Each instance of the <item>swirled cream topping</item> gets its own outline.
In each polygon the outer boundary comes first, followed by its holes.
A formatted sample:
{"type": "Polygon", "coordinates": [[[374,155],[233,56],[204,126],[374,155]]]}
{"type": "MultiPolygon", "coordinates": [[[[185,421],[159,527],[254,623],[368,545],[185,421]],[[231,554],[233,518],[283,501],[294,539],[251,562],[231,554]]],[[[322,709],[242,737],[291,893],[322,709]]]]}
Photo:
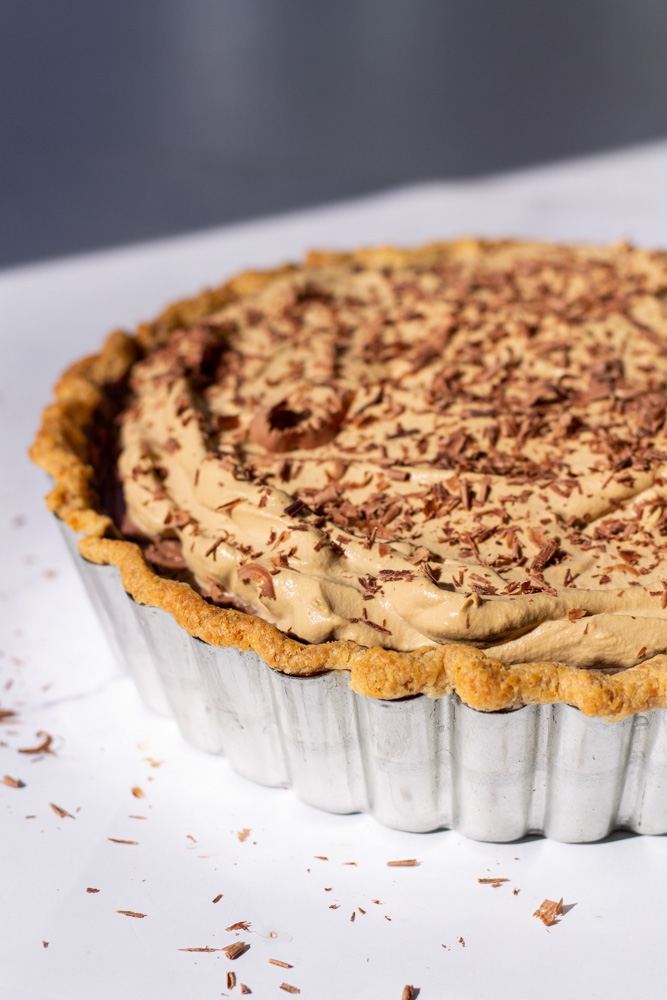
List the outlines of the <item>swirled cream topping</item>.
{"type": "Polygon", "coordinates": [[[187,567],[203,594],[220,603],[231,600],[308,643],[340,639],[404,650],[453,641],[475,643],[506,663],[546,660],[587,667],[625,668],[667,651],[667,254],[617,246],[599,248],[471,241],[415,254],[386,251],[316,258],[309,264],[269,280],[257,291],[171,337],[166,345],[143,358],[133,369],[131,402],[123,415],[119,467],[129,519],[160,553],[187,567]]]}

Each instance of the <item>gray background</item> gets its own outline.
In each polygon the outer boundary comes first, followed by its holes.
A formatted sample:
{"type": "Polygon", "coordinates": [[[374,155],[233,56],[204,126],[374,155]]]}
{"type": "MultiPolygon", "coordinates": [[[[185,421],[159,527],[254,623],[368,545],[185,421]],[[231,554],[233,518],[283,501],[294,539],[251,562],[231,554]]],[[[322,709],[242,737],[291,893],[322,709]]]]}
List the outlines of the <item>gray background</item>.
{"type": "Polygon", "coordinates": [[[0,266],[163,235],[368,192],[410,181],[467,177],[667,136],[667,1],[653,0],[328,0],[0,0],[0,266]]]}

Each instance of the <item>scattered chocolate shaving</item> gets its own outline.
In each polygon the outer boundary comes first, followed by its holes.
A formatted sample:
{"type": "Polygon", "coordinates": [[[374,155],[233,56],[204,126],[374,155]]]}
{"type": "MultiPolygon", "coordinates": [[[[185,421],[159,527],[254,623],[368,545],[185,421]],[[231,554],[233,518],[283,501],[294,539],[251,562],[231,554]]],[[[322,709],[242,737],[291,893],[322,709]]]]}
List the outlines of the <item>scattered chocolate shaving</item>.
{"type": "Polygon", "coordinates": [[[144,791],[138,786],[134,786],[131,790],[133,796],[138,799],[146,797],[144,791]]]}
{"type": "Polygon", "coordinates": [[[573,608],[568,611],[568,619],[573,622],[585,616],[587,612],[582,608],[573,608]]]}
{"type": "Polygon", "coordinates": [[[551,540],[542,545],[538,553],[533,560],[531,568],[533,573],[540,574],[557,553],[558,549],[558,542],[555,540],[551,540]]]}
{"type": "Polygon", "coordinates": [[[545,926],[549,927],[559,923],[557,917],[563,913],[563,900],[562,898],[557,902],[547,899],[544,900],[533,914],[533,916],[541,920],[545,926]]]}
{"type": "Polygon", "coordinates": [[[76,817],[61,807],[53,803],[49,803],[51,808],[59,817],[64,818],[71,818],[75,819],[76,817]]]}
{"type": "Polygon", "coordinates": [[[224,541],[225,541],[227,536],[223,536],[215,540],[209,548],[204,553],[205,557],[209,557],[210,555],[214,554],[219,545],[224,541]]]}
{"type": "Polygon", "coordinates": [[[266,599],[275,599],[276,596],[271,575],[268,570],[258,564],[248,563],[237,568],[237,577],[241,583],[253,581],[258,584],[260,596],[266,599]]]}
{"type": "Polygon", "coordinates": [[[417,866],[418,863],[416,859],[406,859],[404,860],[396,860],[388,861],[386,864],[391,867],[408,867],[417,866]]]}
{"type": "Polygon", "coordinates": [[[238,840],[242,843],[246,841],[251,832],[251,828],[244,828],[237,832],[237,836],[238,840]]]}
{"type": "Polygon", "coordinates": [[[300,994],[301,990],[292,985],[291,985],[284,982],[280,985],[280,989],[291,994],[300,994]]]}
{"type": "Polygon", "coordinates": [[[115,910],[116,914],[125,915],[129,917],[138,918],[142,918],[146,917],[146,914],[134,911],[126,910],[115,910]]]}
{"type": "Polygon", "coordinates": [[[137,845],[138,843],[137,841],[131,840],[108,837],[107,839],[112,842],[120,844],[133,845],[137,845]]]}
{"type": "Polygon", "coordinates": [[[248,430],[249,439],[263,448],[268,452],[280,454],[299,449],[314,449],[327,444],[334,439],[346,415],[354,394],[346,391],[339,393],[332,389],[329,398],[329,408],[323,407],[316,412],[309,408],[298,410],[292,407],[286,398],[269,408],[261,411],[253,418],[248,430]]]}
{"type": "Polygon", "coordinates": [[[402,992],[401,996],[401,1000],[414,1000],[415,994],[414,989],[412,985],[405,985],[402,992]]]}
{"type": "Polygon", "coordinates": [[[252,991],[246,984],[242,983],[240,983],[240,993],[243,995],[249,995],[253,992],[252,991]]]}
{"type": "Polygon", "coordinates": [[[0,722],[4,722],[9,719],[16,719],[17,714],[14,710],[4,709],[0,709],[0,722]]]}
{"type": "Polygon", "coordinates": [[[314,856],[315,858],[319,860],[327,861],[330,859],[326,856],[314,856]]]}
{"type": "Polygon", "coordinates": [[[26,787],[25,783],[21,779],[16,779],[8,775],[4,775],[2,779],[2,784],[9,787],[14,788],[22,788],[26,787]]]}
{"type": "Polygon", "coordinates": [[[350,919],[349,917],[351,923],[355,921],[356,913],[354,910],[351,914],[350,919]]]}
{"type": "Polygon", "coordinates": [[[348,621],[353,624],[359,623],[367,626],[375,631],[385,634],[391,635],[391,631],[366,618],[349,618],[348,621]]]}
{"type": "Polygon", "coordinates": [[[227,932],[238,930],[249,930],[251,925],[249,921],[241,920],[225,928],[227,932]]]}
{"type": "Polygon", "coordinates": [[[464,941],[463,937],[460,937],[457,939],[461,946],[465,948],[466,946],[465,939],[464,941]]]}
{"type": "Polygon", "coordinates": [[[44,949],[48,948],[49,946],[49,942],[44,940],[41,941],[43,942],[41,942],[44,949]]]}
{"type": "Polygon", "coordinates": [[[226,983],[227,989],[231,990],[235,987],[236,983],[236,976],[234,972],[229,969],[226,974],[226,983]]]}
{"type": "Polygon", "coordinates": [[[293,967],[292,965],[283,961],[271,958],[267,961],[271,964],[283,968],[288,969],[293,967]]]}
{"type": "Polygon", "coordinates": [[[298,498],[284,508],[283,513],[290,517],[294,516],[303,510],[306,509],[306,505],[304,501],[298,498]]]}
{"type": "Polygon", "coordinates": [[[165,523],[165,525],[172,527],[185,527],[191,520],[191,515],[186,511],[173,508],[169,510],[165,523]]]}
{"type": "Polygon", "coordinates": [[[552,596],[557,596],[557,591],[545,582],[543,578],[533,574],[531,578],[533,586],[538,590],[542,591],[551,595],[552,596]]]}
{"type": "Polygon", "coordinates": [[[218,903],[223,896],[224,895],[220,892],[217,896],[212,899],[212,903],[218,903]]]}
{"type": "Polygon", "coordinates": [[[88,887],[86,890],[87,893],[96,893],[100,892],[99,888],[88,887]]]}
{"type": "Polygon", "coordinates": [[[420,566],[424,574],[432,583],[437,584],[439,580],[440,571],[438,569],[437,574],[428,562],[421,562],[420,566]]]}
{"type": "Polygon", "coordinates": [[[250,947],[250,945],[242,941],[238,941],[221,949],[226,955],[228,959],[235,960],[246,952],[250,947]]]}
{"type": "Polygon", "coordinates": [[[380,579],[384,581],[401,581],[403,580],[410,581],[414,580],[414,573],[408,570],[393,570],[388,569],[384,570],[380,570],[379,575],[380,579]]]}
{"type": "Polygon", "coordinates": [[[38,731],[36,735],[39,737],[43,737],[42,741],[38,746],[30,748],[19,748],[17,752],[25,754],[34,755],[43,753],[52,754],[54,752],[50,749],[53,742],[53,737],[44,731],[38,731]]]}
{"type": "Polygon", "coordinates": [[[179,948],[178,950],[182,952],[210,953],[224,950],[225,949],[207,946],[203,947],[191,947],[179,948]]]}
{"type": "Polygon", "coordinates": [[[495,887],[500,885],[503,883],[510,881],[508,878],[478,878],[477,882],[481,884],[489,884],[495,887]]]}

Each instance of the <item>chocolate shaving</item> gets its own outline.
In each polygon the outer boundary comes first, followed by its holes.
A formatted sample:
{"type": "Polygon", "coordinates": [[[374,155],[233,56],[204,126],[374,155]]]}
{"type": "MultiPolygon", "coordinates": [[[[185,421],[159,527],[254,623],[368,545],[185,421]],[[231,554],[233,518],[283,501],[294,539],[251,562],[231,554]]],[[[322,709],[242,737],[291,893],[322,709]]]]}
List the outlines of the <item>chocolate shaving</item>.
{"type": "Polygon", "coordinates": [[[30,748],[18,749],[18,753],[29,754],[39,754],[43,753],[52,754],[54,752],[50,749],[53,742],[53,737],[44,731],[38,731],[36,735],[44,738],[38,746],[30,748]]]}
{"type": "Polygon", "coordinates": [[[235,960],[246,952],[251,946],[245,942],[239,941],[220,949],[225,953],[228,959],[235,960]]]}
{"type": "Polygon", "coordinates": [[[275,600],[276,596],[271,575],[268,570],[258,564],[248,563],[237,568],[237,576],[240,582],[254,582],[258,584],[259,588],[260,597],[275,600]]]}
{"type": "Polygon", "coordinates": [[[147,914],[134,911],[126,910],[117,910],[115,911],[117,914],[124,915],[129,917],[138,918],[145,918],[147,914]]]}
{"type": "Polygon", "coordinates": [[[391,631],[380,625],[367,619],[361,618],[349,618],[348,621],[353,624],[359,623],[363,624],[376,631],[380,633],[391,635],[391,631]]]}
{"type": "Polygon", "coordinates": [[[541,920],[545,926],[549,927],[559,923],[557,917],[563,913],[563,900],[562,898],[557,902],[547,899],[544,900],[533,914],[533,916],[541,920]]]}
{"type": "Polygon", "coordinates": [[[546,566],[553,558],[558,550],[558,541],[552,540],[542,545],[538,553],[533,560],[531,568],[533,573],[538,574],[542,572],[546,566]]]}
{"type": "Polygon", "coordinates": [[[25,783],[19,779],[16,779],[8,775],[4,775],[2,779],[2,784],[8,787],[15,788],[22,788],[26,787],[25,783]]]}
{"type": "Polygon", "coordinates": [[[303,500],[297,498],[290,504],[284,508],[284,514],[291,517],[294,516],[304,510],[307,510],[307,506],[303,500]]]}
{"type": "Polygon", "coordinates": [[[224,541],[225,541],[227,536],[216,539],[212,544],[204,553],[205,557],[207,557],[214,553],[218,546],[224,541]]]}
{"type": "Polygon", "coordinates": [[[206,946],[204,947],[191,947],[179,948],[178,950],[182,952],[211,953],[224,950],[225,949],[220,948],[215,948],[206,946]]]}
{"type": "Polygon", "coordinates": [[[64,818],[70,818],[74,819],[77,818],[61,807],[53,803],[49,803],[51,808],[59,817],[64,818]]]}
{"type": "Polygon", "coordinates": [[[417,860],[413,858],[414,859],[396,860],[389,861],[385,864],[390,867],[410,867],[417,866],[418,864],[417,860]]]}
{"type": "Polygon", "coordinates": [[[268,963],[282,968],[289,969],[293,967],[292,965],[283,961],[275,959],[269,958],[268,963]]]}
{"type": "Polygon", "coordinates": [[[186,511],[175,509],[171,509],[168,513],[165,523],[167,526],[184,527],[191,521],[191,515],[186,511]]]}
{"type": "Polygon", "coordinates": [[[428,562],[421,562],[420,567],[425,576],[433,583],[436,584],[438,583],[440,571],[438,569],[437,574],[428,562]]]}
{"type": "Polygon", "coordinates": [[[284,982],[280,985],[280,989],[291,994],[300,994],[301,990],[292,985],[291,985],[284,982]]]}

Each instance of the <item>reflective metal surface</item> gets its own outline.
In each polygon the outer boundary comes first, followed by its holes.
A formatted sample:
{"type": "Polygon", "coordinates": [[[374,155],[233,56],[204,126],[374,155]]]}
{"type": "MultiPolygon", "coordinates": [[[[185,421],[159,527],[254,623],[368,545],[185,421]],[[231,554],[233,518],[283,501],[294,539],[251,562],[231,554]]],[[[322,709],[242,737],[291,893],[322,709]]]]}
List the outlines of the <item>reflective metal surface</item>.
{"type": "Polygon", "coordinates": [[[86,563],[76,552],[75,535],[64,532],[115,654],[127,665],[145,702],[157,711],[173,715],[185,739],[202,750],[226,755],[237,772],[257,782],[274,786],[291,786],[303,801],[331,812],[370,812],[382,823],[402,830],[419,832],[449,827],[478,840],[510,841],[536,831],[560,841],[579,842],[601,839],[618,826],[649,834],[667,833],[667,713],[663,710],[637,715],[618,723],[587,718],[571,706],[528,706],[512,712],[486,714],[471,709],[453,695],[435,700],[422,696],[396,701],[379,701],[355,694],[348,686],[349,674],[333,672],[307,678],[290,677],[272,670],[255,654],[213,647],[187,635],[166,612],[137,604],[123,591],[116,568],[86,563]]]}

